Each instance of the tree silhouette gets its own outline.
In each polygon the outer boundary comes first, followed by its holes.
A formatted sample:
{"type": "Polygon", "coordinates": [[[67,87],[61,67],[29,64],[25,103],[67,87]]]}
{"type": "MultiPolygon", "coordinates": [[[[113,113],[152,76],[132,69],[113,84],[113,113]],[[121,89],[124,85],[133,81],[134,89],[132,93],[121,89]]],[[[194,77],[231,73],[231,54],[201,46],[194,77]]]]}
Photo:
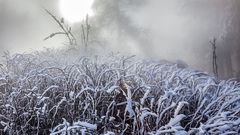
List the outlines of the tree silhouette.
{"type": "Polygon", "coordinates": [[[213,50],[212,55],[213,58],[212,59],[213,72],[217,78],[218,76],[218,66],[217,61],[216,46],[216,40],[218,39],[214,38],[212,42],[211,40],[210,43],[212,46],[212,52],[213,50]]]}

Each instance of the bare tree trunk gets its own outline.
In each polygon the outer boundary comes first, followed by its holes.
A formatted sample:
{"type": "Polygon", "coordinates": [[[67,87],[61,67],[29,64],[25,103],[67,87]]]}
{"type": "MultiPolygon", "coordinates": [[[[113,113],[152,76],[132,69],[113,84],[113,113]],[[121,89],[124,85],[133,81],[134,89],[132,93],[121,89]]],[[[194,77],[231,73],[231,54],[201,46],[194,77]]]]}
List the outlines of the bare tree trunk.
{"type": "Polygon", "coordinates": [[[212,52],[213,55],[211,56],[213,56],[212,60],[213,72],[217,78],[218,76],[218,67],[217,60],[216,47],[216,38],[214,38],[212,42],[211,40],[210,42],[212,46],[213,54],[212,52]]]}

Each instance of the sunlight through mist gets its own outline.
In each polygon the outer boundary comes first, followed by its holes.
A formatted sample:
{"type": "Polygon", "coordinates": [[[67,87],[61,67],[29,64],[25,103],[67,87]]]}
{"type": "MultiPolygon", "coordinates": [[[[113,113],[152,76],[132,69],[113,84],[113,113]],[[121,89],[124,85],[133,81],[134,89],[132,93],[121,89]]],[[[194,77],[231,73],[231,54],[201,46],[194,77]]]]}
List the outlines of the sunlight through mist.
{"type": "Polygon", "coordinates": [[[85,15],[90,15],[90,17],[93,13],[92,8],[91,8],[94,1],[95,0],[60,0],[60,10],[62,15],[67,21],[71,23],[75,23],[80,21],[84,19],[87,16],[85,15]]]}

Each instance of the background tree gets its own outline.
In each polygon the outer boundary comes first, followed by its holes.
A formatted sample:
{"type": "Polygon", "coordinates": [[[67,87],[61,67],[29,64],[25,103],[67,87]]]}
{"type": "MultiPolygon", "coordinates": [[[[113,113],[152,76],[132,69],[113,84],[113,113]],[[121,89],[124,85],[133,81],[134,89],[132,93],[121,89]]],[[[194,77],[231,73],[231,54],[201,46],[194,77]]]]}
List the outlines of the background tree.
{"type": "Polygon", "coordinates": [[[93,34],[98,35],[98,39],[107,39],[106,42],[108,44],[113,48],[118,49],[123,49],[128,48],[129,50],[129,42],[133,41],[134,42],[138,42],[135,44],[140,44],[138,48],[141,47],[141,44],[145,44],[149,43],[148,39],[144,36],[142,35],[143,33],[140,28],[136,27],[136,25],[134,25],[132,21],[129,13],[130,11],[140,7],[146,1],[144,0],[97,0],[99,1],[95,1],[93,8],[94,8],[96,14],[95,15],[93,19],[92,17],[91,23],[94,30],[93,34]]]}
{"type": "MultiPolygon", "coordinates": [[[[225,20],[229,23],[225,23],[228,24],[227,31],[227,35],[226,33],[225,40],[226,48],[229,48],[230,50],[229,52],[231,56],[231,60],[232,72],[233,77],[240,79],[240,52],[240,36],[239,38],[240,32],[240,1],[238,0],[233,0],[232,2],[230,16],[229,14],[229,19],[225,20]]],[[[226,68],[228,68],[227,66],[226,68]]]]}
{"type": "MultiPolygon", "coordinates": [[[[203,69],[212,72],[212,65],[208,64],[211,63],[209,58],[212,57],[212,51],[209,51],[209,47],[207,41],[215,36],[218,40],[217,41],[218,48],[217,46],[217,51],[219,76],[221,79],[232,78],[230,77],[240,78],[240,69],[239,71],[240,63],[240,54],[238,53],[240,50],[240,40],[239,36],[240,32],[240,0],[228,0],[230,1],[222,0],[191,0],[189,1],[183,2],[183,6],[182,10],[184,15],[189,17],[192,21],[192,25],[196,31],[190,32],[194,38],[197,34],[203,40],[198,42],[206,41],[205,46],[206,47],[198,45],[199,49],[195,54],[197,60],[198,58],[201,64],[209,69],[203,69]],[[207,58],[204,56],[208,52],[207,58]],[[198,23],[199,21],[204,23],[198,23]]],[[[188,26],[191,27],[191,25],[188,26]]]]}

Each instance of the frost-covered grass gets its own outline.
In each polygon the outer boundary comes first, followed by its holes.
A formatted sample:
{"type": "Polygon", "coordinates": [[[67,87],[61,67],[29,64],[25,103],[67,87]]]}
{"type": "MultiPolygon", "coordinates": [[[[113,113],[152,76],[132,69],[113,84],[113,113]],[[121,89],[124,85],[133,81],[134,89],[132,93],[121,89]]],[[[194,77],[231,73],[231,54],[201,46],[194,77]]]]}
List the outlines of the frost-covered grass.
{"type": "Polygon", "coordinates": [[[117,55],[98,56],[90,58],[82,57],[71,60],[65,55],[61,55],[55,54],[50,51],[32,54],[20,54],[13,56],[6,54],[6,62],[1,66],[0,75],[0,127],[5,134],[49,134],[53,135],[66,134],[104,134],[108,135],[121,134],[129,134],[140,135],[147,134],[151,135],[170,134],[184,135],[189,134],[240,134],[240,83],[232,80],[226,80],[220,81],[205,73],[196,71],[186,68],[180,68],[175,64],[153,61],[141,60],[131,57],[124,57],[117,55]]]}

